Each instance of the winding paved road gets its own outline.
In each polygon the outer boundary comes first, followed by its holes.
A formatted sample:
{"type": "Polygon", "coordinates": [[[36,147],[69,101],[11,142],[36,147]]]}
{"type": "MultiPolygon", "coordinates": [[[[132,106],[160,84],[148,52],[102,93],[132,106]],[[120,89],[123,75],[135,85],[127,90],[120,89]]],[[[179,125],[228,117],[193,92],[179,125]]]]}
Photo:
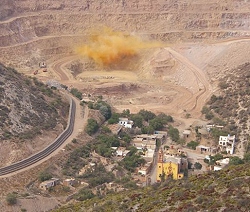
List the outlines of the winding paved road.
{"type": "Polygon", "coordinates": [[[75,102],[72,98],[70,103],[69,118],[67,128],[58,136],[54,142],[47,147],[41,151],[23,160],[10,165],[5,167],[0,168],[0,176],[11,174],[24,169],[44,159],[49,156],[61,146],[72,133],[74,130],[75,117],[76,109],[76,104],[75,102]]]}

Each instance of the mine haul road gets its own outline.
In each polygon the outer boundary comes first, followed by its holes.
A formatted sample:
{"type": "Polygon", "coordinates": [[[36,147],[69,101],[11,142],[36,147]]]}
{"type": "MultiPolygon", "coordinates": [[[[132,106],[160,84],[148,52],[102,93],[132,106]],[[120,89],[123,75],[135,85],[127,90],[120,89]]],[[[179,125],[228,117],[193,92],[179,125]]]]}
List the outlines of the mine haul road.
{"type": "Polygon", "coordinates": [[[44,149],[37,153],[23,160],[17,162],[8,166],[0,168],[0,177],[4,177],[6,175],[12,174],[18,171],[20,171],[44,159],[49,156],[61,146],[72,133],[74,129],[75,116],[76,110],[76,105],[75,101],[71,98],[69,113],[69,118],[67,127],[55,140],[55,141],[44,149]]]}

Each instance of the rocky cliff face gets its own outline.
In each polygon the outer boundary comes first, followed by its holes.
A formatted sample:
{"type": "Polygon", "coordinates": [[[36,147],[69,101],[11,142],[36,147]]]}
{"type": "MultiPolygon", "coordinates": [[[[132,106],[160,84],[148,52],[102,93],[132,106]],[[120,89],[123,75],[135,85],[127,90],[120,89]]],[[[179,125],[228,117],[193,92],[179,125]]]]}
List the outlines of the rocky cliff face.
{"type": "Polygon", "coordinates": [[[66,117],[68,107],[64,106],[69,104],[64,100],[61,97],[57,92],[52,90],[45,85],[34,78],[32,79],[26,77],[12,69],[6,67],[0,64],[0,140],[17,139],[30,139],[43,130],[48,130],[52,129],[60,122],[66,124],[62,117],[66,117]]]}
{"type": "Polygon", "coordinates": [[[238,0],[222,1],[213,0],[211,1],[185,1],[169,0],[165,1],[161,0],[148,1],[128,0],[118,0],[97,1],[87,0],[83,1],[77,0],[68,1],[64,0],[60,1],[56,0],[37,1],[33,0],[11,1],[4,0],[1,4],[0,13],[0,50],[1,55],[0,61],[5,61],[9,64],[20,64],[26,66],[30,66],[30,60],[34,61],[44,59],[50,58],[56,55],[72,52],[72,46],[85,41],[86,32],[91,28],[97,28],[100,26],[105,25],[115,29],[139,34],[144,37],[152,38],[166,42],[187,41],[198,41],[210,39],[214,40],[235,37],[241,37],[248,36],[250,32],[250,2],[238,0]],[[21,54],[22,60],[15,59],[21,54]]]}

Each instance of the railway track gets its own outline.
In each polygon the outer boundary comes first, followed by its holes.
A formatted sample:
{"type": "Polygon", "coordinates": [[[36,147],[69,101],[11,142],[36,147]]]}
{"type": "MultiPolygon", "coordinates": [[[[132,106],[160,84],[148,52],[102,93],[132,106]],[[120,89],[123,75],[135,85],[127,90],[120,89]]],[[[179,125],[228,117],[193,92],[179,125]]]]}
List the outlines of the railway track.
{"type": "Polygon", "coordinates": [[[17,162],[8,166],[0,168],[0,176],[2,176],[13,173],[17,171],[19,171],[32,165],[47,157],[61,146],[65,141],[72,133],[74,128],[76,105],[75,101],[72,98],[70,104],[69,117],[68,124],[66,129],[55,139],[53,143],[48,146],[44,149],[37,153],[23,160],[17,162]]]}

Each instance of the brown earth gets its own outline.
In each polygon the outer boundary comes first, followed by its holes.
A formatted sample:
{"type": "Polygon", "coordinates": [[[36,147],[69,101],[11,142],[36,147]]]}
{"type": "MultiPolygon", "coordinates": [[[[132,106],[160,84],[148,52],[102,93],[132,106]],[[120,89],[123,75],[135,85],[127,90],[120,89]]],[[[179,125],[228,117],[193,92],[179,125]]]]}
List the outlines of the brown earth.
{"type": "Polygon", "coordinates": [[[202,122],[200,112],[202,107],[212,94],[217,91],[217,84],[219,79],[226,75],[228,70],[249,61],[250,41],[250,2],[246,1],[219,0],[205,1],[196,0],[192,2],[171,0],[142,1],[132,0],[115,1],[109,0],[104,3],[100,1],[81,1],[77,0],[67,1],[50,0],[39,2],[31,0],[27,1],[4,1],[4,5],[0,10],[0,61],[17,69],[30,76],[34,76],[33,71],[38,69],[38,63],[42,61],[47,62],[49,72],[43,73],[40,69],[36,77],[44,81],[54,79],[66,85],[77,88],[83,92],[84,96],[90,95],[102,95],[118,112],[128,108],[131,112],[137,112],[141,109],[146,109],[157,113],[164,112],[173,116],[180,130],[184,129],[194,123],[202,122]],[[157,40],[162,42],[161,46],[138,51],[135,57],[131,57],[120,64],[109,67],[102,67],[97,65],[91,60],[76,54],[75,47],[86,43],[90,28],[96,29],[104,25],[114,29],[134,35],[147,42],[157,40]],[[81,73],[71,71],[71,66],[77,62],[83,67],[81,73]],[[186,114],[190,114],[191,118],[186,119],[186,114]]]}

